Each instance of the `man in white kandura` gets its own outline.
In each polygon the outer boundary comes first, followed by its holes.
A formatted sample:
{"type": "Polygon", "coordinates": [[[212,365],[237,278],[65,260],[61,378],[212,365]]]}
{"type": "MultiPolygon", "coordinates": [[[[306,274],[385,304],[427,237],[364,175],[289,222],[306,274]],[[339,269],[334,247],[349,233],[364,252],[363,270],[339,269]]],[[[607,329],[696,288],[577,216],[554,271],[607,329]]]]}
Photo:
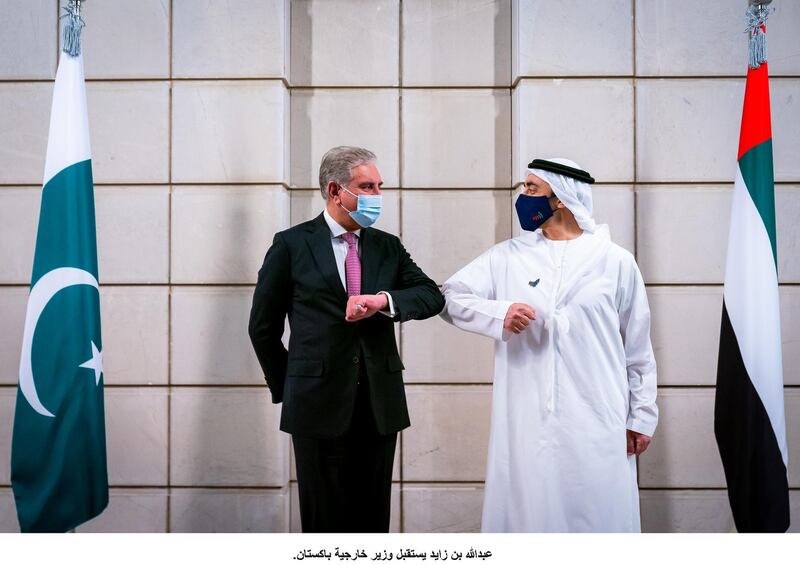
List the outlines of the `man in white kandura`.
{"type": "Polygon", "coordinates": [[[495,370],[492,418],[482,524],[483,532],[638,532],[640,525],[635,456],[646,450],[657,424],[656,369],[650,338],[650,313],[642,277],[632,254],[612,242],[607,225],[596,225],[592,217],[591,176],[572,161],[561,159],[535,160],[529,164],[525,185],[515,204],[523,233],[492,247],[448,279],[442,288],[447,302],[441,317],[459,328],[495,339],[495,370]]]}

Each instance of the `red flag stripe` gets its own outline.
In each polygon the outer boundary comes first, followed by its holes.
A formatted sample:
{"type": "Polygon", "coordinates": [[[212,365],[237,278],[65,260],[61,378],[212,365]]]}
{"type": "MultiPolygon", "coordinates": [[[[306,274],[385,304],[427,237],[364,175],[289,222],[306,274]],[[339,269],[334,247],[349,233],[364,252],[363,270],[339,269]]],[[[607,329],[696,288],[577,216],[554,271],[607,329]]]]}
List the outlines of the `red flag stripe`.
{"type": "Polygon", "coordinates": [[[742,117],[740,139],[737,160],[753,147],[771,138],[771,127],[768,70],[768,63],[764,63],[757,69],[748,69],[742,117]]]}

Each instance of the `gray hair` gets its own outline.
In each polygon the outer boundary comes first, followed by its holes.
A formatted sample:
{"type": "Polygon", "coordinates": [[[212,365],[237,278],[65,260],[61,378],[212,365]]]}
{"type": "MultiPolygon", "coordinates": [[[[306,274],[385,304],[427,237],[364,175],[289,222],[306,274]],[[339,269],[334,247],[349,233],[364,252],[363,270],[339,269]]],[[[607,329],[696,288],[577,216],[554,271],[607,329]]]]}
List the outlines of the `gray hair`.
{"type": "Polygon", "coordinates": [[[334,181],[342,187],[346,187],[352,179],[352,169],[363,164],[376,161],[376,157],[374,153],[364,148],[349,146],[338,146],[331,149],[323,156],[320,167],[319,174],[319,182],[322,195],[325,200],[328,200],[327,190],[327,186],[330,181],[334,181]]]}

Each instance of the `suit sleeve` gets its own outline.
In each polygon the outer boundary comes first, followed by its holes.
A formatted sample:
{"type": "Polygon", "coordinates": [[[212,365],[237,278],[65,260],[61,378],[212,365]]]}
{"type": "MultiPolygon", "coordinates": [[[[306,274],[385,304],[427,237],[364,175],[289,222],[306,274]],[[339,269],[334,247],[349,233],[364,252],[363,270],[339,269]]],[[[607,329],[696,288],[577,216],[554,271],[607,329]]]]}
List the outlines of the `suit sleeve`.
{"type": "Polygon", "coordinates": [[[288,354],[281,340],[284,332],[285,320],[292,299],[291,282],[291,267],[288,249],[279,232],[266,255],[258,275],[258,279],[254,294],[249,323],[249,335],[272,396],[272,403],[281,403],[285,377],[288,354]]]}
{"type": "Polygon", "coordinates": [[[444,306],[444,299],[436,283],[431,279],[418,267],[402,244],[396,237],[394,241],[400,257],[400,262],[395,289],[384,291],[391,295],[397,316],[395,319],[403,322],[414,319],[426,319],[436,315],[441,312],[444,306]]]}
{"type": "Polygon", "coordinates": [[[626,428],[650,436],[654,433],[658,420],[658,409],[656,403],[657,387],[656,382],[657,374],[656,363],[650,339],[650,312],[644,283],[638,268],[631,258],[631,265],[623,267],[618,300],[619,304],[620,328],[625,351],[629,389],[629,410],[626,428]]]}

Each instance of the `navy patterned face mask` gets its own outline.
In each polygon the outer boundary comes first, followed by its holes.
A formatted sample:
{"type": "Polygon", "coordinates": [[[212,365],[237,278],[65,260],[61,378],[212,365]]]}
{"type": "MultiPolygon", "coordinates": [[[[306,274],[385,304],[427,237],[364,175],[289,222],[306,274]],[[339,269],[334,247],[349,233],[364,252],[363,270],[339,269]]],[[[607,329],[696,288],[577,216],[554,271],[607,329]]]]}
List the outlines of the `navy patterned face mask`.
{"type": "Polygon", "coordinates": [[[550,206],[548,196],[529,196],[524,194],[520,194],[515,204],[515,208],[517,212],[521,228],[527,231],[535,231],[554,214],[550,206]]]}

